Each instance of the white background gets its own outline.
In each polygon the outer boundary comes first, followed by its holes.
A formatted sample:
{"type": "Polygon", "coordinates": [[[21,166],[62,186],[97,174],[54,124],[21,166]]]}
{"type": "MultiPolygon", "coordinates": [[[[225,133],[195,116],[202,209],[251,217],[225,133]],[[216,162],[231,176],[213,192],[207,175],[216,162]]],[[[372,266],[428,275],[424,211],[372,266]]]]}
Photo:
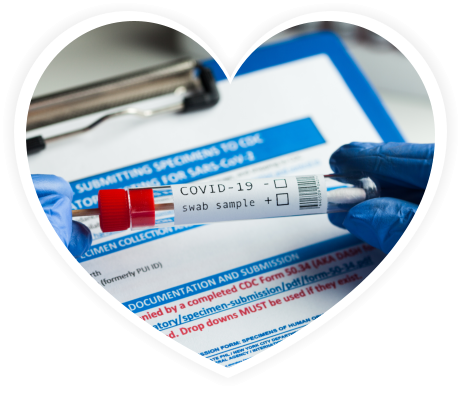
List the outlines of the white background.
{"type": "Polygon", "coordinates": [[[241,60],[244,61],[253,50],[275,34],[302,23],[330,20],[353,23],[367,28],[385,37],[408,58],[421,76],[429,95],[435,121],[436,146],[434,163],[427,189],[416,215],[401,239],[377,269],[352,293],[308,327],[275,347],[230,370],[225,370],[204,359],[179,345],[175,345],[172,341],[161,334],[156,334],[130,312],[117,302],[95,283],[75,260],[62,243],[49,223],[37,198],[30,178],[24,141],[27,112],[28,106],[38,80],[51,60],[65,47],[76,38],[92,29],[111,23],[133,20],[161,23],[176,29],[191,37],[202,45],[220,63],[219,59],[208,45],[191,31],[171,20],[152,14],[136,12],[118,12],[97,16],[76,25],[57,38],[39,57],[26,78],[20,93],[15,118],[15,148],[20,177],[29,203],[39,223],[50,241],[66,262],[87,285],[118,312],[146,333],[187,358],[223,376],[230,377],[246,370],[260,363],[297,342],[320,327],[344,309],[360,296],[389,268],[407,245],[417,231],[429,209],[437,190],[444,164],[447,139],[447,124],[444,103],[438,84],[432,71],[425,60],[406,38],[383,23],[361,15],[343,12],[320,12],[304,15],[283,23],[267,33],[251,47],[241,60]]]}

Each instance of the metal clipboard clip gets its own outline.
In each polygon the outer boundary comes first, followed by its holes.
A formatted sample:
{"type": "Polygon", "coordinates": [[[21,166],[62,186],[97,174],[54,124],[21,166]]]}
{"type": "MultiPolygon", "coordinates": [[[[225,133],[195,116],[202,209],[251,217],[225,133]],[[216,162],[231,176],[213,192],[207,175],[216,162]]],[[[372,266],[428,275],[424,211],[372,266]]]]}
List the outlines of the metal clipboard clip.
{"type": "Polygon", "coordinates": [[[181,102],[154,109],[138,109],[134,107],[130,107],[106,114],[84,128],[73,130],[46,138],[39,135],[26,140],[27,154],[33,154],[45,149],[46,143],[89,131],[107,120],[124,115],[132,115],[144,117],[150,117],[166,113],[181,112],[189,112],[209,108],[218,103],[219,96],[214,77],[211,70],[190,59],[182,59],[163,66],[154,68],[93,84],[32,100],[28,113],[27,126],[28,131],[78,117],[90,114],[158,96],[183,91],[190,93],[181,102]]]}

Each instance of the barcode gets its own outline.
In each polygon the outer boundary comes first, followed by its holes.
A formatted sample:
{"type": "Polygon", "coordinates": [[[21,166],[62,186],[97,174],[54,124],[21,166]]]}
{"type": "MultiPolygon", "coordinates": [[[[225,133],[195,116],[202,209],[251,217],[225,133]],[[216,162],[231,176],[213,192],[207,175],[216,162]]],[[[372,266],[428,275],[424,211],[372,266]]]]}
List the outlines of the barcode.
{"type": "Polygon", "coordinates": [[[313,209],[321,207],[322,200],[316,176],[306,176],[304,177],[297,177],[298,188],[299,194],[299,210],[308,209],[313,209]]]}

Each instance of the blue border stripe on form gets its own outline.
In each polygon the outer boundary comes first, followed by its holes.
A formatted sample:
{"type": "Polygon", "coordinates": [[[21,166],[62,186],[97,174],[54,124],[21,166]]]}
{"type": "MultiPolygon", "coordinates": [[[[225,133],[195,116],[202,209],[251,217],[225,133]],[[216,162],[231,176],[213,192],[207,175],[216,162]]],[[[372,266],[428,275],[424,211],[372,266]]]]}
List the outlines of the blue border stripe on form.
{"type": "MultiPolygon", "coordinates": [[[[338,37],[334,33],[322,32],[299,37],[291,40],[273,44],[259,48],[249,56],[238,71],[236,76],[247,74],[259,70],[324,53],[328,55],[356,99],[381,137],[385,142],[401,142],[405,141],[375,92],[359,68],[350,56],[338,37]]],[[[217,80],[227,79],[219,66],[213,59],[203,62],[205,66],[211,68],[217,80]]]]}

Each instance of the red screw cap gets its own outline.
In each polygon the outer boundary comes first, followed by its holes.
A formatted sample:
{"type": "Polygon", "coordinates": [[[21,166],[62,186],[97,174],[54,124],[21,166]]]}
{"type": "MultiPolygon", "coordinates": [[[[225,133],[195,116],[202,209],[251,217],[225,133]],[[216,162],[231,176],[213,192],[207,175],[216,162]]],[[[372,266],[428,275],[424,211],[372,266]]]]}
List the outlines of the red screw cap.
{"type": "Polygon", "coordinates": [[[152,189],[129,189],[130,207],[131,207],[130,211],[131,223],[132,229],[137,228],[155,227],[155,210],[154,195],[152,189]]]}
{"type": "Polygon", "coordinates": [[[127,190],[119,189],[110,189],[108,190],[100,190],[98,193],[98,201],[100,213],[99,217],[100,221],[100,225],[102,232],[112,232],[125,230],[130,228],[130,216],[127,190]]]}

